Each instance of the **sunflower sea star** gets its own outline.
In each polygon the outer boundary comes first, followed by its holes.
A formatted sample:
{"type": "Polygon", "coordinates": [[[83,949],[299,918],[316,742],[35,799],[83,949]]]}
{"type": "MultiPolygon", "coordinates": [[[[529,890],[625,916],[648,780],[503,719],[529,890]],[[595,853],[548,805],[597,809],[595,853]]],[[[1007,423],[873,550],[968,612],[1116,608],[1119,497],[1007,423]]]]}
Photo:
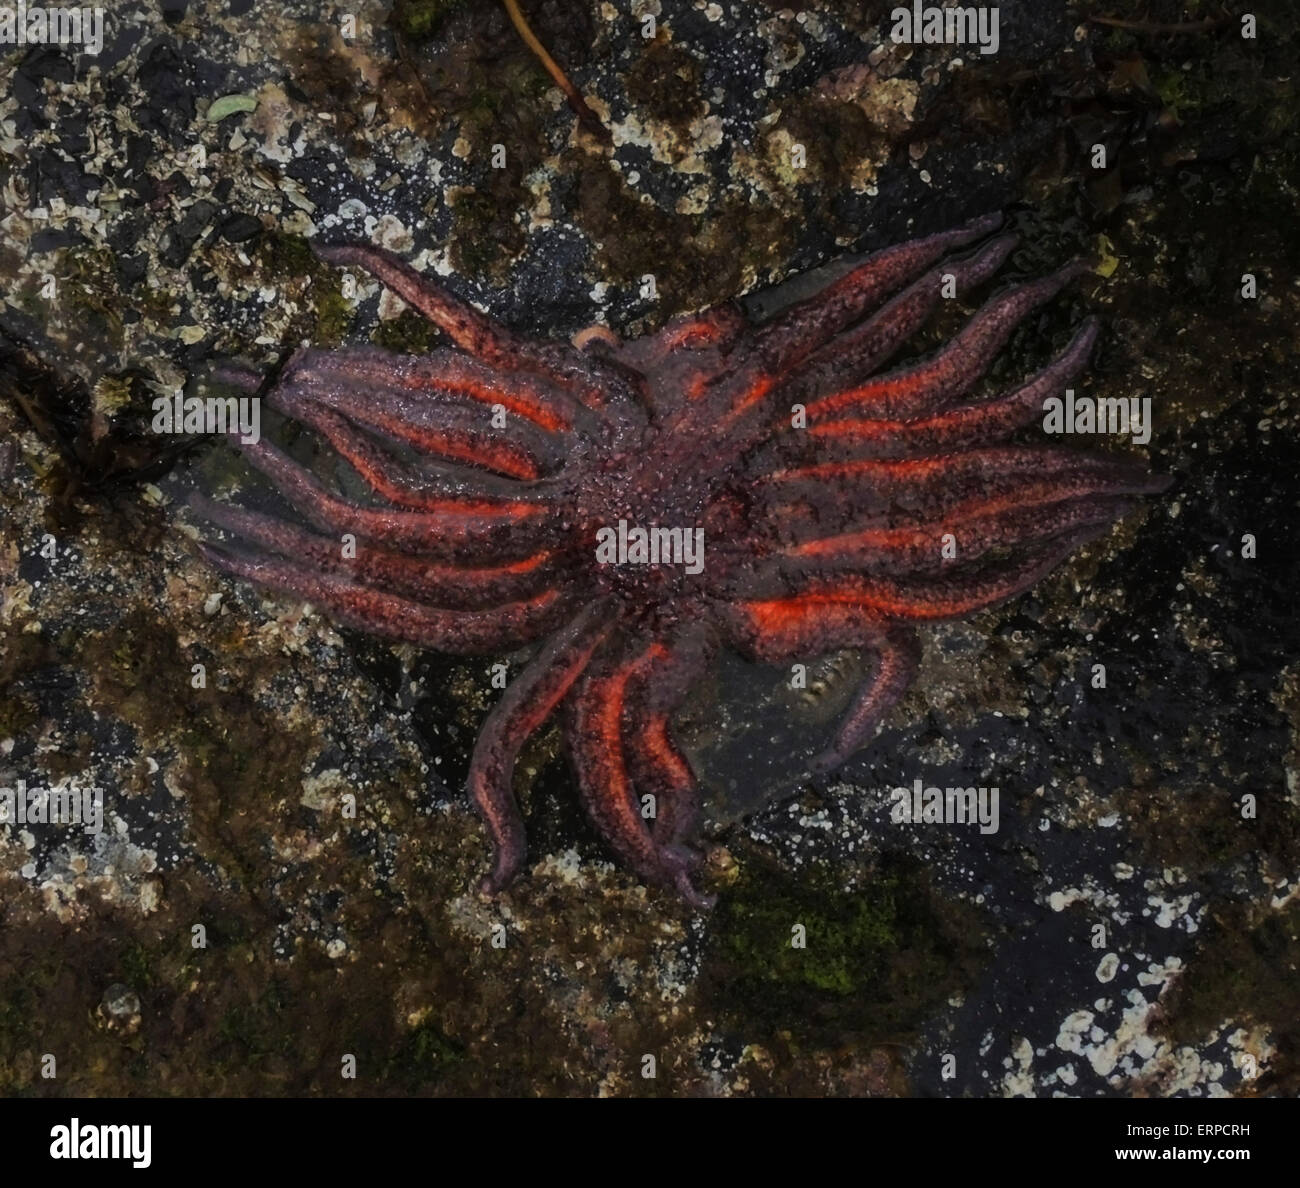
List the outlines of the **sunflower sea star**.
{"type": "Polygon", "coordinates": [[[870,649],[877,663],[816,768],[830,770],[863,745],[911,680],[918,660],[914,623],[959,617],[1023,592],[1166,480],[1115,459],[1044,447],[1000,445],[1083,367],[1098,331],[1090,319],[1047,368],[1007,395],[971,401],[968,395],[1019,321],[1083,271],[1079,264],[995,295],[932,357],[882,370],[947,293],[970,291],[993,275],[1016,242],[998,235],[959,259],[944,255],[987,238],[1001,222],[997,215],[878,252],[813,297],[754,327],[732,306],[673,321],[655,335],[626,342],[590,335],[584,348],[523,340],[387,253],[359,244],[316,248],[327,262],[366,269],[447,334],[456,347],[413,358],[370,349],[300,350],[270,379],[226,373],[325,439],[373,493],[365,503],[349,502],[265,440],[240,448],[317,530],[195,496],[197,511],[235,539],[201,549],[214,566],[271,590],[309,600],[342,624],[455,654],[503,651],[540,641],[540,649],[485,720],[472,756],[468,788],[494,842],[495,862],[481,889],[495,893],[517,876],[525,857],[524,826],[510,786],[520,745],[555,709],[564,709],[581,799],[605,842],[641,876],[705,905],[693,882],[698,791],[691,768],[673,741],[670,720],[719,645],[766,663],[789,663],[847,647],[870,649]]]}

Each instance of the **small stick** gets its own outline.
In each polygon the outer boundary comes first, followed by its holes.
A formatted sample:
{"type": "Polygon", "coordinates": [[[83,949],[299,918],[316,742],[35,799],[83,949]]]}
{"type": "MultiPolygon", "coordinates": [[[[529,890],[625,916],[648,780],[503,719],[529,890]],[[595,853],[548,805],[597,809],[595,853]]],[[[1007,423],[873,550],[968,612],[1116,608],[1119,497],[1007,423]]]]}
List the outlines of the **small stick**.
{"type": "Polygon", "coordinates": [[[1109,17],[1092,16],[1085,19],[1090,23],[1126,30],[1140,32],[1172,34],[1204,32],[1228,23],[1229,17],[1207,18],[1198,22],[1176,23],[1167,23],[1140,21],[1109,17]]]}
{"type": "Polygon", "coordinates": [[[588,105],[582,95],[551,56],[530,28],[516,0],[502,0],[511,20],[520,36],[563,92],[579,120],[587,130],[606,143],[612,143],[611,135],[588,105]]]}

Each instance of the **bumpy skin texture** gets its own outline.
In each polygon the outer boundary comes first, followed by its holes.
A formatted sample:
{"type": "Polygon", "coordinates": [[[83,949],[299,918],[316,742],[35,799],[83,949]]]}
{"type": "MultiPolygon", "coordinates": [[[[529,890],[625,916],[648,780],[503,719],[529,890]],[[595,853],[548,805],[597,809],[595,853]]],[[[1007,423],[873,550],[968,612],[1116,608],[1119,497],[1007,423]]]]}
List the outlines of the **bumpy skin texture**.
{"type": "Polygon", "coordinates": [[[518,875],[525,858],[524,828],[512,791],[513,764],[525,739],[555,711],[563,709],[582,801],[607,844],[640,876],[706,905],[692,879],[701,857],[690,844],[698,807],[697,783],[672,738],[671,719],[719,645],[779,665],[847,647],[870,649],[877,664],[816,767],[830,770],[864,745],[913,677],[919,652],[913,625],[965,615],[1021,593],[1166,481],[1127,463],[1052,447],[1002,445],[1084,366],[1097,333],[1091,320],[1044,370],[1008,394],[972,401],[970,392],[1017,324],[1082,271],[1077,265],[993,296],[952,341],[924,361],[883,369],[943,298],[987,282],[1015,244],[1006,234],[949,261],[996,230],[997,216],[877,252],[817,295],[754,327],[730,306],[675,321],[653,336],[623,343],[589,335],[587,349],[523,340],[387,253],[357,244],[316,249],[327,262],[366,269],[443,330],[456,347],[413,358],[367,348],[297,352],[273,380],[226,373],[326,439],[373,492],[364,504],[346,500],[269,443],[240,447],[315,529],[198,498],[197,509],[231,539],[203,551],[223,571],[314,604],[343,624],[438,651],[497,653],[540,641],[540,649],[486,719],[473,754],[468,790],[492,837],[495,862],[481,889],[495,893],[518,875]],[[596,534],[619,523],[704,530],[704,567],[601,563],[596,534]],[[356,536],[356,557],[344,557],[343,535],[356,536]],[[955,538],[956,558],[944,559],[944,535],[955,538]]]}

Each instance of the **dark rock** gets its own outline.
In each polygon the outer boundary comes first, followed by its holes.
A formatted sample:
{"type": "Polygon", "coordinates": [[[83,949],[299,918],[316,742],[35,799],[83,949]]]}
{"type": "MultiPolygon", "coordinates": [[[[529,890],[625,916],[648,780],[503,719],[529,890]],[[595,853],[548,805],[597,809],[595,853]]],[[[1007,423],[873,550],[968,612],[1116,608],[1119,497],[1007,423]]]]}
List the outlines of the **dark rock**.
{"type": "Polygon", "coordinates": [[[177,133],[191,121],[195,113],[195,100],[192,91],[192,71],[173,45],[165,40],[160,40],[145,56],[138,75],[138,80],[145,97],[145,105],[136,114],[141,126],[167,133],[177,133]]]}
{"type": "Polygon", "coordinates": [[[131,257],[118,256],[118,272],[124,287],[131,287],[143,281],[147,273],[148,267],[148,256],[145,252],[131,257]]]}
{"type": "Polygon", "coordinates": [[[180,267],[186,260],[194,245],[218,209],[215,203],[206,199],[200,199],[189,207],[180,221],[167,233],[167,242],[160,255],[162,261],[172,267],[180,267]]]}
{"type": "Polygon", "coordinates": [[[241,243],[253,239],[262,233],[263,229],[261,221],[252,215],[241,213],[236,213],[227,218],[221,225],[220,231],[222,238],[231,243],[241,243]]]}
{"type": "Polygon", "coordinates": [[[50,228],[33,234],[31,241],[31,250],[34,255],[86,242],[83,236],[71,228],[50,228]]]}

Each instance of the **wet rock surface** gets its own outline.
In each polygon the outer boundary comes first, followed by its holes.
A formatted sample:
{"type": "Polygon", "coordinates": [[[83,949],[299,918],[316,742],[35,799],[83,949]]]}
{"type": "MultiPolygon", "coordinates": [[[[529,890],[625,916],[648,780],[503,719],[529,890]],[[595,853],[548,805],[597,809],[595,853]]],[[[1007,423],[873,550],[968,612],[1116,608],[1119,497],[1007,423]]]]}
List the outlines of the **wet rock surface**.
{"type": "MultiPolygon", "coordinates": [[[[280,0],[273,4],[123,5],[108,15],[102,55],[36,45],[0,54],[0,500],[0,786],[102,791],[102,827],[0,823],[0,1088],[25,1094],[608,1094],[1251,1095],[1300,1089],[1295,978],[1300,860],[1294,582],[1296,340],[1294,18],[1285,5],[1260,5],[1256,40],[1228,25],[1168,34],[1141,25],[1180,21],[1181,5],[1113,6],[1139,28],[1091,25],[1065,4],[1004,3],[999,52],[891,44],[887,4],[528,3],[528,15],[610,132],[610,144],[584,130],[495,4],[371,3],[346,9],[280,0]],[[597,322],[629,335],[733,296],[760,313],[797,292],[810,268],[1001,207],[1024,236],[1005,278],[1037,274],[1087,251],[1097,271],[1020,330],[991,377],[1005,385],[1044,362],[1090,310],[1105,331],[1082,392],[1153,399],[1152,442],[1099,441],[1175,477],[1175,486],[1014,603],[928,632],[921,676],[870,745],[830,782],[802,777],[863,666],[856,655],[827,658],[796,693],[784,674],[724,660],[678,723],[708,792],[714,912],[700,914],[613,866],[581,814],[557,729],[530,741],[519,766],[531,851],[527,875],[494,902],[470,893],[488,849],[462,789],[474,733],[495,698],[488,659],[460,660],[380,643],[213,574],[196,555],[183,496],[192,488],[258,495],[257,483],[224,444],[150,433],[152,398],[201,387],[219,358],[265,367],[302,342],[427,350],[437,335],[373,283],[316,262],[307,239],[359,237],[394,249],[523,332],[561,337],[597,322]],[[998,830],[892,822],[890,789],[923,785],[999,788],[998,830]]],[[[928,331],[923,350],[961,323],[955,309],[928,331]]]]}

